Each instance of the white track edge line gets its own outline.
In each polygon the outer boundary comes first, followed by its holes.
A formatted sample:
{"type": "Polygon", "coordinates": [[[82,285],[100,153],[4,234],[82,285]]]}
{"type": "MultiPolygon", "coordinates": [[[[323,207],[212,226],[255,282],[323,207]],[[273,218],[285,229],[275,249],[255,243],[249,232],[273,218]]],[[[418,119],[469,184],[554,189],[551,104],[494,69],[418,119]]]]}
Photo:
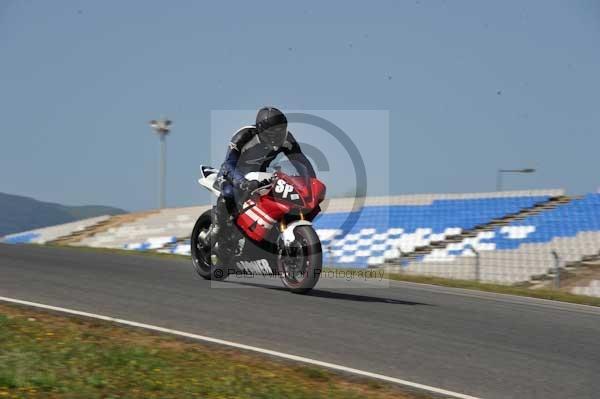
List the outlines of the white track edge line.
{"type": "Polygon", "coordinates": [[[34,307],[111,322],[184,337],[212,343],[255,352],[317,366],[389,382],[438,394],[445,395],[460,399],[481,399],[476,397],[447,390],[379,374],[304,357],[229,341],[200,335],[171,329],[153,325],[97,314],[22,300],[0,296],[1,301],[34,307]]]}

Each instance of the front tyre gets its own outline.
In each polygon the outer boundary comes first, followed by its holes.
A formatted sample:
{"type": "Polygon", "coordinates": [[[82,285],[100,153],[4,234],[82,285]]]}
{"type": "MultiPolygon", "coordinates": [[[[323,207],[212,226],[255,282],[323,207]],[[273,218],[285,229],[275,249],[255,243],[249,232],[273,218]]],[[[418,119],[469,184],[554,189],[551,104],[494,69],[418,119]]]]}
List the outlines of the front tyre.
{"type": "Polygon", "coordinates": [[[322,252],[321,243],[319,238],[312,226],[306,225],[300,225],[294,228],[294,232],[295,240],[291,243],[283,248],[277,260],[278,270],[284,286],[294,293],[304,294],[311,290],[318,282],[322,269],[322,252]]]}
{"type": "Polygon", "coordinates": [[[197,220],[193,229],[190,240],[192,262],[196,273],[205,279],[210,280],[221,281],[227,278],[227,270],[224,268],[212,265],[211,258],[211,252],[212,250],[210,240],[202,240],[200,235],[208,235],[212,222],[212,211],[208,210],[201,215],[197,220]]]}

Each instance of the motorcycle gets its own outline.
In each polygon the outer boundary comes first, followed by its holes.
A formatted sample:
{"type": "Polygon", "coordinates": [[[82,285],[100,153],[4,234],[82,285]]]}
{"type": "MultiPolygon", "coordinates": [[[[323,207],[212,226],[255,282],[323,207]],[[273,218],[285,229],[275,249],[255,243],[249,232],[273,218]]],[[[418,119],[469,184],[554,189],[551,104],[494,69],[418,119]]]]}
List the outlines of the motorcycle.
{"type": "MultiPolygon", "coordinates": [[[[318,283],[322,268],[322,255],[321,242],[312,225],[312,220],[320,211],[319,204],[324,200],[326,189],[324,184],[314,177],[310,177],[305,173],[295,177],[276,170],[276,172],[252,172],[245,175],[245,179],[259,181],[259,187],[248,195],[240,208],[233,217],[233,223],[218,228],[228,228],[227,233],[218,235],[226,238],[224,243],[210,241],[213,210],[208,210],[197,219],[191,235],[191,256],[196,273],[205,279],[219,281],[225,280],[229,275],[279,275],[285,287],[294,293],[307,293],[318,283]]],[[[215,184],[219,170],[210,167],[200,166],[201,177],[197,182],[217,196],[221,195],[215,184]]]]}

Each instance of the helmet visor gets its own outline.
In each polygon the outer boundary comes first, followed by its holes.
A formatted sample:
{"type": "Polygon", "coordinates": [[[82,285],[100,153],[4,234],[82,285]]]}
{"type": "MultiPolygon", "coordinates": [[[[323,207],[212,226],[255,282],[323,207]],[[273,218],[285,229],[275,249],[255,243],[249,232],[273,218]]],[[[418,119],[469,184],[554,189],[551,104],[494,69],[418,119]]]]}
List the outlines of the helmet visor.
{"type": "Polygon", "coordinates": [[[272,146],[277,147],[281,147],[284,143],[287,136],[287,124],[281,124],[269,128],[264,130],[260,134],[260,139],[264,142],[272,146]]]}

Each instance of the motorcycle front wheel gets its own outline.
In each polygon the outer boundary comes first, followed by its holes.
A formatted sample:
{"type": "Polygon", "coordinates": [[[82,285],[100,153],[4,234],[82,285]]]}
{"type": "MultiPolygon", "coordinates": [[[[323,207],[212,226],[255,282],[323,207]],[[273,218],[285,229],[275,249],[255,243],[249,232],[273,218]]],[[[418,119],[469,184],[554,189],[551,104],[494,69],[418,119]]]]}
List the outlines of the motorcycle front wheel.
{"type": "Polygon", "coordinates": [[[220,266],[212,266],[211,255],[212,250],[210,241],[205,242],[200,237],[201,234],[206,234],[209,232],[212,222],[212,211],[208,210],[201,215],[197,220],[194,226],[190,239],[192,262],[196,273],[205,279],[210,280],[221,281],[227,278],[227,269],[220,266]]]}
{"type": "Polygon", "coordinates": [[[322,252],[321,243],[319,238],[312,226],[306,225],[299,225],[294,230],[295,240],[291,243],[283,248],[279,255],[277,260],[278,270],[284,286],[294,293],[304,294],[310,291],[318,282],[322,269],[322,252]]]}

